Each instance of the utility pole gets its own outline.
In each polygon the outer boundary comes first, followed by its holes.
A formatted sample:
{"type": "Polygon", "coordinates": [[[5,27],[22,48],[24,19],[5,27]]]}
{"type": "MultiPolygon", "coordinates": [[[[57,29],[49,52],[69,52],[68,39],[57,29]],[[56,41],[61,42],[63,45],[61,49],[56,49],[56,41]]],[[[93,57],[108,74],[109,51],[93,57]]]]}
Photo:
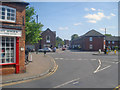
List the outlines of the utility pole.
{"type": "Polygon", "coordinates": [[[36,18],[38,24],[38,15],[36,15],[36,18]]]}
{"type": "Polygon", "coordinates": [[[105,32],[104,43],[104,51],[106,47],[106,29],[105,27],[105,32]]]}

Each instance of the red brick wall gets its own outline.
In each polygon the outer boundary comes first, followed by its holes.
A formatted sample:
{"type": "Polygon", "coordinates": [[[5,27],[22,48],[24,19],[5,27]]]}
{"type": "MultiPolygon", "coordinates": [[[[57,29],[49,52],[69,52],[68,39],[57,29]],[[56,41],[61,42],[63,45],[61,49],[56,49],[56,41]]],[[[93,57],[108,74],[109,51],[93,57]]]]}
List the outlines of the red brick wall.
{"type": "MultiPolygon", "coordinates": [[[[19,60],[20,69],[20,73],[21,73],[26,71],[25,62],[24,64],[25,60],[25,50],[23,51],[20,50],[21,48],[21,47],[25,49],[25,30],[25,26],[23,26],[23,17],[24,15],[24,19],[25,19],[25,8],[26,6],[22,4],[12,3],[2,3],[2,5],[8,6],[14,8],[16,8],[16,22],[15,23],[7,22],[2,22],[2,24],[7,25],[21,26],[22,28],[22,37],[19,38],[19,60]]],[[[11,72],[11,74],[14,73],[15,73],[15,66],[9,65],[5,66],[3,66],[1,71],[3,71],[3,74],[10,74],[11,72]]],[[[25,24],[25,20],[24,20],[24,21],[25,24]]]]}
{"type": "Polygon", "coordinates": [[[93,41],[91,42],[89,41],[89,37],[82,37],[81,39],[73,40],[71,43],[71,45],[80,45],[81,46],[81,50],[90,51],[90,50],[93,51],[98,51],[99,49],[103,50],[103,43],[104,37],[93,37],[93,41]],[[90,44],[94,45],[93,46],[93,49],[89,49],[90,44]]]}
{"type": "Polygon", "coordinates": [[[49,44],[49,43],[46,43],[46,36],[48,36],[49,34],[50,38],[50,45],[53,45],[51,46],[55,47],[56,39],[56,34],[49,30],[44,31],[41,35],[42,39],[40,45],[41,43],[41,48],[44,48],[44,44],[49,44]]]}
{"type": "Polygon", "coordinates": [[[85,48],[83,49],[87,50],[98,51],[99,49],[103,50],[103,43],[104,37],[93,37],[93,41],[89,41],[89,37],[86,37],[85,42],[85,48]],[[94,45],[93,46],[93,49],[89,49],[90,44],[94,45]]]}

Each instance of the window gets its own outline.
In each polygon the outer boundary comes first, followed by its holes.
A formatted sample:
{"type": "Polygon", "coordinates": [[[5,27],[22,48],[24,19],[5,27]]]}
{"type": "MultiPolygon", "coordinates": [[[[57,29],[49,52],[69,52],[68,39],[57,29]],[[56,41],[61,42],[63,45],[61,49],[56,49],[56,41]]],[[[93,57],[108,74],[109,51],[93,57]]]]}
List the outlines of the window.
{"type": "Polygon", "coordinates": [[[49,43],[50,43],[50,36],[46,36],[46,42],[49,43]]]}
{"type": "Polygon", "coordinates": [[[2,21],[6,21],[15,22],[16,20],[16,9],[10,7],[4,6],[0,6],[0,20],[2,21]]]}
{"type": "Polygon", "coordinates": [[[108,41],[108,44],[110,44],[110,41],[108,41]]]}
{"type": "Polygon", "coordinates": [[[92,37],[91,38],[90,36],[89,41],[92,41],[92,37]]]}
{"type": "Polygon", "coordinates": [[[0,60],[0,64],[11,63],[15,63],[15,53],[16,41],[14,37],[0,37],[0,56],[1,54],[0,60]]]}
{"type": "Polygon", "coordinates": [[[90,43],[89,49],[93,49],[93,45],[91,44],[90,43]]]}
{"type": "Polygon", "coordinates": [[[114,44],[114,41],[112,41],[112,44],[114,44]]]}

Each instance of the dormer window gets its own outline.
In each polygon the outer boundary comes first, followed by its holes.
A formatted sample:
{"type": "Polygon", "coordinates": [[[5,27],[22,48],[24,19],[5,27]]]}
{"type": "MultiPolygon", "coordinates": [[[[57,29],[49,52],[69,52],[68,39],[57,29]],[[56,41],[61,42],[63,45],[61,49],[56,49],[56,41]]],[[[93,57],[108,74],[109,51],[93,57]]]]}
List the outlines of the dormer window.
{"type": "Polygon", "coordinates": [[[15,22],[16,20],[16,9],[6,6],[0,6],[0,20],[2,21],[6,21],[15,22]]]}

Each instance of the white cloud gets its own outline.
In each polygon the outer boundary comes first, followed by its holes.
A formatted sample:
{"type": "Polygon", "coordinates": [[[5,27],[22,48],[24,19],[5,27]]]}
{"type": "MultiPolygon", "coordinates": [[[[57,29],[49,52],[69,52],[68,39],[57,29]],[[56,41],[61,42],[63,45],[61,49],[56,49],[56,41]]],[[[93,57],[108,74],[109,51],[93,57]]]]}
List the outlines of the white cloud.
{"type": "Polygon", "coordinates": [[[89,10],[94,11],[104,11],[100,9],[90,8],[86,8],[83,10],[87,11],[91,11],[89,10]]]}
{"type": "Polygon", "coordinates": [[[86,22],[92,23],[96,23],[96,20],[90,20],[86,22]]]}
{"type": "Polygon", "coordinates": [[[100,20],[104,17],[105,17],[104,13],[99,12],[96,14],[89,14],[83,17],[90,19],[95,20],[100,20]]]}
{"type": "Polygon", "coordinates": [[[102,20],[103,18],[106,18],[106,19],[111,19],[111,17],[116,16],[115,14],[111,13],[109,16],[104,15],[104,13],[101,12],[98,12],[97,14],[88,14],[83,17],[86,18],[90,20],[88,22],[90,22],[90,23],[96,23],[98,21],[102,20]],[[96,22],[95,22],[96,21],[96,22]]]}
{"type": "Polygon", "coordinates": [[[91,8],[92,11],[96,11],[96,9],[95,8],[91,8]]]}
{"type": "Polygon", "coordinates": [[[62,30],[68,30],[68,27],[60,27],[57,29],[62,30]]]}
{"type": "Polygon", "coordinates": [[[75,23],[74,26],[77,26],[83,24],[81,23],[75,23]]]}
{"type": "Polygon", "coordinates": [[[109,15],[113,16],[117,16],[115,14],[112,13],[109,15]]]}

